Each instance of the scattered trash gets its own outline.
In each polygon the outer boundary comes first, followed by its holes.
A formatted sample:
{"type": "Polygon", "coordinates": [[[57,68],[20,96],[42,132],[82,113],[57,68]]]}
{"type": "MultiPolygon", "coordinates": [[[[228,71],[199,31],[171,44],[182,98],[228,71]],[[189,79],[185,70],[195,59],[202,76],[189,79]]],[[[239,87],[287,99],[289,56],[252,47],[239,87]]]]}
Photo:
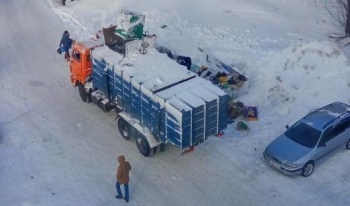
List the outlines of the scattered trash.
{"type": "Polygon", "coordinates": [[[258,119],[258,108],[253,106],[245,106],[244,109],[244,119],[250,121],[257,121],[258,119]]]}
{"type": "Polygon", "coordinates": [[[182,156],[185,154],[190,153],[188,152],[193,152],[194,150],[194,146],[190,146],[189,149],[187,149],[181,153],[181,157],[182,156]]]}
{"type": "Polygon", "coordinates": [[[224,135],[224,132],[222,131],[214,135],[217,137],[220,137],[224,135]]]}
{"type": "Polygon", "coordinates": [[[240,131],[249,131],[250,130],[248,125],[242,121],[238,121],[237,124],[237,130],[240,131]]]}
{"type": "Polygon", "coordinates": [[[238,100],[237,102],[231,101],[229,103],[228,114],[229,112],[229,117],[235,119],[240,116],[244,114],[244,107],[245,107],[243,102],[241,102],[238,100]]]}
{"type": "MultiPolygon", "coordinates": [[[[241,74],[235,69],[238,69],[236,65],[229,66],[221,61],[213,55],[212,55],[210,51],[207,51],[202,48],[198,47],[198,52],[195,59],[194,57],[192,60],[191,56],[185,56],[178,54],[170,49],[161,45],[155,44],[156,49],[161,53],[166,53],[168,57],[178,62],[179,64],[187,67],[187,69],[198,74],[199,76],[211,81],[215,85],[224,90],[228,94],[230,98],[234,99],[241,95],[245,93],[248,88],[248,78],[241,74]]],[[[166,28],[166,25],[163,25],[162,28],[166,28]]]]}

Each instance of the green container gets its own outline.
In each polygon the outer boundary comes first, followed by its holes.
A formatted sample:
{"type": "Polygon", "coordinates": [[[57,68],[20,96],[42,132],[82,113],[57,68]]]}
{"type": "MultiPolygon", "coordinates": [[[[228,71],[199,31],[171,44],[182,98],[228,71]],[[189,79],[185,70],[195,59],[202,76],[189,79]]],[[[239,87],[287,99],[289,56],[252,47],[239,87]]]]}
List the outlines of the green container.
{"type": "Polygon", "coordinates": [[[117,26],[115,30],[115,34],[121,37],[125,40],[142,39],[143,35],[143,29],[145,21],[145,16],[142,14],[135,12],[127,10],[121,10],[119,16],[117,20],[117,26]]]}

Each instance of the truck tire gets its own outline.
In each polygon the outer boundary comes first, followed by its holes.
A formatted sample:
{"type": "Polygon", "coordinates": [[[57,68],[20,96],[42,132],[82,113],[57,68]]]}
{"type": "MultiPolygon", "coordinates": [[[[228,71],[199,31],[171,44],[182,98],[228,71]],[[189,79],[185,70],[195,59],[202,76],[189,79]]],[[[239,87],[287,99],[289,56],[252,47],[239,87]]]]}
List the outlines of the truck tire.
{"type": "Polygon", "coordinates": [[[80,83],[78,83],[78,88],[80,97],[83,102],[87,102],[86,92],[84,86],[80,83]]]}
{"type": "Polygon", "coordinates": [[[131,138],[131,130],[129,125],[123,118],[119,118],[118,121],[118,128],[121,135],[124,139],[129,141],[131,138]]]}
{"type": "Polygon", "coordinates": [[[139,134],[138,134],[136,138],[136,144],[139,151],[143,156],[147,157],[151,156],[154,152],[151,150],[155,148],[150,148],[149,144],[147,140],[143,135],[139,134]]]}

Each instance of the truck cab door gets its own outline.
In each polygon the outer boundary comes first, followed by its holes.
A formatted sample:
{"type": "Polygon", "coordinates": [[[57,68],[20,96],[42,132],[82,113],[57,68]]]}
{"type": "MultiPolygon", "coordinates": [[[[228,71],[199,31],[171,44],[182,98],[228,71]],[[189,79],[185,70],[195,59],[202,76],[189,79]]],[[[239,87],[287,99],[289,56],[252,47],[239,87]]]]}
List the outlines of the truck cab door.
{"type": "Polygon", "coordinates": [[[70,69],[71,83],[74,85],[76,85],[77,82],[82,82],[82,63],[81,59],[82,55],[79,51],[73,48],[72,53],[72,57],[70,63],[70,69]]]}

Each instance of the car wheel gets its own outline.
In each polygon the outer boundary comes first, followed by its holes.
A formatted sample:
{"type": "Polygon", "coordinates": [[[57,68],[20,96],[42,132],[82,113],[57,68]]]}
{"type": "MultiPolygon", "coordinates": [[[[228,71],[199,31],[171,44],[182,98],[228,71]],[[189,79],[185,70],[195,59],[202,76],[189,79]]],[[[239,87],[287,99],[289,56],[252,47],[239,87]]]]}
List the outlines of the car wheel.
{"type": "Polygon", "coordinates": [[[303,168],[302,171],[302,175],[305,177],[307,177],[311,175],[314,169],[314,163],[310,161],[311,162],[307,162],[303,168]]]}
{"type": "Polygon", "coordinates": [[[125,140],[130,140],[131,138],[130,130],[130,126],[128,124],[123,118],[119,118],[118,121],[118,128],[120,133],[125,140]]]}
{"type": "Polygon", "coordinates": [[[140,134],[138,134],[136,140],[136,144],[139,151],[143,156],[148,157],[151,155],[151,149],[148,142],[144,136],[140,134]]]}
{"type": "Polygon", "coordinates": [[[349,149],[350,149],[350,139],[349,139],[346,145],[346,148],[349,149]]]}

